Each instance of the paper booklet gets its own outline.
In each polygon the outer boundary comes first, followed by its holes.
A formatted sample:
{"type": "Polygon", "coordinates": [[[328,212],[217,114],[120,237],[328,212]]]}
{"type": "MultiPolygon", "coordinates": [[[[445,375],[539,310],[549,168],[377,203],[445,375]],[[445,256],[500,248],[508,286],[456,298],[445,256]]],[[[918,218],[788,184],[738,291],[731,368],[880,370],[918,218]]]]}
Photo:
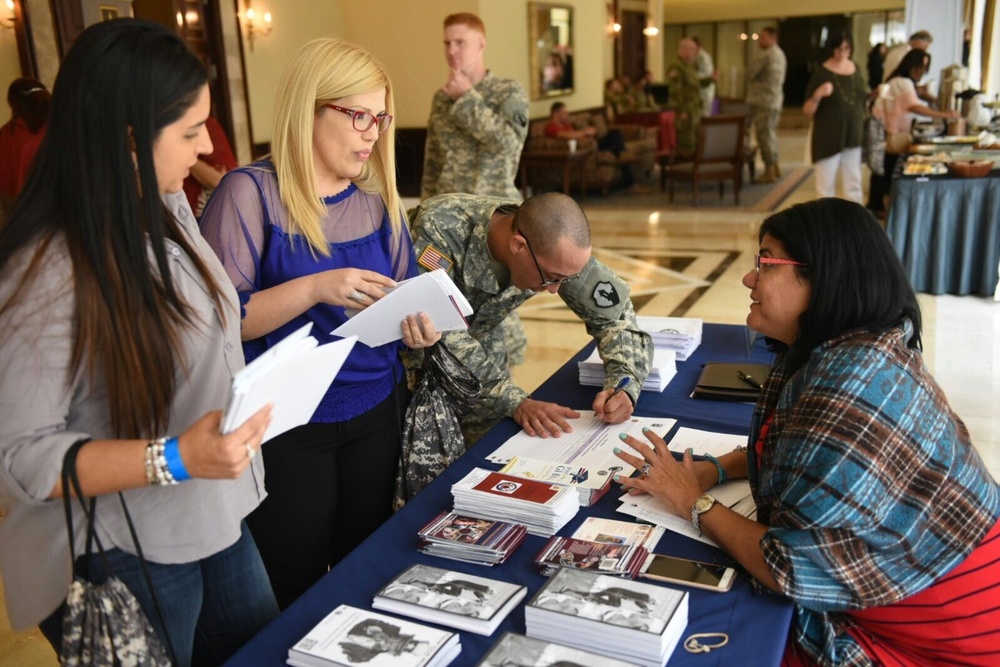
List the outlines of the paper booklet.
{"type": "Polygon", "coordinates": [[[536,569],[544,576],[551,576],[561,567],[583,569],[618,577],[635,578],[649,555],[649,550],[639,545],[627,545],[597,542],[566,537],[553,536],[535,557],[536,569]]]}
{"type": "Polygon", "coordinates": [[[497,627],[525,596],[527,587],[505,582],[417,564],[399,574],[376,594],[372,604],[375,609],[388,611],[486,636],[493,634],[497,627]]]}
{"type": "Polygon", "coordinates": [[[593,517],[587,517],[571,537],[575,539],[622,545],[635,545],[642,546],[650,551],[654,551],[657,544],[666,530],[662,527],[650,524],[593,517]]]}
{"type": "Polygon", "coordinates": [[[591,506],[609,490],[612,474],[611,469],[603,469],[591,472],[589,468],[518,456],[511,459],[500,471],[502,473],[562,486],[569,486],[577,491],[580,506],[591,506]]]}
{"type": "Polygon", "coordinates": [[[263,438],[263,443],[290,429],[308,422],[354,346],[356,338],[352,337],[320,345],[309,333],[312,327],[310,323],[293,332],[255,359],[234,375],[229,397],[222,418],[220,431],[224,434],[232,432],[268,403],[273,403],[272,420],[263,438]]]}
{"type": "Polygon", "coordinates": [[[572,665],[583,667],[635,667],[635,664],[612,659],[606,656],[563,645],[507,632],[497,641],[476,667],[510,667],[514,665],[522,667],[564,667],[572,665]]]}
{"type": "Polygon", "coordinates": [[[523,543],[528,529],[522,524],[464,516],[449,512],[442,512],[417,533],[421,540],[420,549],[424,553],[460,561],[491,565],[503,563],[523,543]]]}
{"type": "Polygon", "coordinates": [[[570,645],[650,667],[659,667],[666,663],[687,626],[689,597],[687,591],[569,568],[560,568],[543,586],[525,607],[526,634],[531,637],[570,645]]]}
{"type": "Polygon", "coordinates": [[[516,477],[475,467],[461,480],[452,486],[455,512],[488,519],[523,523],[530,534],[548,537],[555,533],[573,518],[579,509],[578,496],[571,488],[516,477]]]}
{"type": "Polygon", "coordinates": [[[676,350],[676,361],[685,361],[699,346],[702,340],[703,320],[695,318],[689,318],[637,316],[636,320],[640,328],[650,334],[655,348],[676,350]]]}
{"type": "Polygon", "coordinates": [[[296,667],[354,667],[360,663],[368,667],[445,667],[462,651],[457,633],[429,627],[408,621],[341,604],[289,650],[287,663],[296,667]]]}
{"type": "Polygon", "coordinates": [[[467,317],[474,313],[471,305],[444,270],[438,269],[397,283],[395,287],[386,289],[386,294],[365,309],[346,311],[350,319],[330,333],[344,337],[355,335],[360,342],[371,347],[376,347],[402,338],[401,322],[409,315],[423,312],[427,314],[439,332],[468,329],[467,317]]]}

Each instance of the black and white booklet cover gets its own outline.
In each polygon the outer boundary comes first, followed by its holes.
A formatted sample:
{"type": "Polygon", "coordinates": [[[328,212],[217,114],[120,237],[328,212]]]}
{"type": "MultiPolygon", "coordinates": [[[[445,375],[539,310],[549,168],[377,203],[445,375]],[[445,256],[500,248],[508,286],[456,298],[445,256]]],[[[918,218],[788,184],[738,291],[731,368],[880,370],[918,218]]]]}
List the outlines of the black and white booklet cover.
{"type": "Polygon", "coordinates": [[[288,664],[297,667],[328,667],[335,665],[350,667],[363,664],[367,667],[443,667],[453,661],[462,650],[457,634],[342,604],[328,615],[302,639],[289,649],[288,664]]]}
{"type": "Polygon", "coordinates": [[[615,658],[653,667],[665,664],[686,628],[688,613],[688,593],[677,589],[574,569],[562,568],[543,586],[525,608],[526,627],[528,636],[598,652],[615,658]]]}
{"type": "Polygon", "coordinates": [[[636,667],[635,663],[631,663],[610,658],[606,656],[567,646],[512,633],[505,633],[476,666],[479,667],[636,667]]]}
{"type": "Polygon", "coordinates": [[[377,593],[373,602],[373,608],[392,612],[486,636],[493,634],[497,627],[525,596],[527,590],[524,586],[418,564],[410,567],[398,575],[377,593]]]}

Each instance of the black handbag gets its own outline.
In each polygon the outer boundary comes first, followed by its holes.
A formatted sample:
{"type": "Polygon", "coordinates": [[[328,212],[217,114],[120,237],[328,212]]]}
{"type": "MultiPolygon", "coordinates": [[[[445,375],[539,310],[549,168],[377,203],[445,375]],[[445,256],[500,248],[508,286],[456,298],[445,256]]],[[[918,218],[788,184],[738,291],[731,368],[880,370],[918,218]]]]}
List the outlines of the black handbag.
{"type": "Polygon", "coordinates": [[[461,430],[460,419],[471,407],[482,391],[481,382],[440,342],[427,349],[413,395],[405,413],[400,460],[397,472],[394,499],[394,509],[398,510],[410,499],[430,483],[466,451],[465,440],[461,430]]]}
{"type": "MultiPolygon", "coordinates": [[[[76,470],[76,459],[79,451],[90,439],[77,441],[67,452],[63,461],[62,475],[63,497],[73,568],[73,579],[66,599],[60,660],[61,666],[102,666],[168,667],[177,661],[168,635],[166,650],[133,594],[120,579],[112,575],[106,553],[96,531],[96,498],[84,499],[76,470]],[[96,544],[108,577],[103,584],[92,583],[78,565],[75,550],[71,489],[78,500],[87,522],[86,562],[91,554],[92,546],[96,544]]],[[[119,493],[119,497],[158,617],[166,633],[166,626],[124,497],[119,493]]]]}

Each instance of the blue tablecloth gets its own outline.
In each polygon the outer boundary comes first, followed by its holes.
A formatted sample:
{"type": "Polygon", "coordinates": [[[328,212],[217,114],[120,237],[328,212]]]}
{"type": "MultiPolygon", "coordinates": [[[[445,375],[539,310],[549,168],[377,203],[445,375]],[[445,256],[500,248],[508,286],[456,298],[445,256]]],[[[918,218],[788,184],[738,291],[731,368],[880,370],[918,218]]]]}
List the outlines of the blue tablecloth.
{"type": "Polygon", "coordinates": [[[987,178],[895,178],[893,184],[887,230],[891,242],[915,290],[933,294],[978,295],[993,296],[998,282],[998,265],[1000,261],[1000,174],[994,170],[994,175],[987,178]]]}
{"type": "MultiPolygon", "coordinates": [[[[520,583],[529,587],[528,600],[546,580],[535,572],[533,558],[543,546],[545,538],[530,536],[506,564],[491,568],[428,556],[418,552],[416,532],[439,512],[452,508],[451,486],[475,466],[497,468],[484,458],[519,429],[512,420],[503,421],[429,486],[237,653],[227,665],[285,665],[288,649],[340,603],[370,609],[375,591],[411,564],[418,563],[520,583]]],[[[752,664],[756,666],[779,665],[791,620],[792,604],[780,596],[753,594],[746,575],[741,573],[730,592],[722,594],[690,589],[689,625],[684,637],[697,632],[726,632],[730,638],[728,646],[708,654],[690,654],[678,645],[668,665],[752,664]]],[[[689,360],[678,364],[678,372],[663,393],[642,392],[637,407],[637,414],[679,419],[680,425],[738,434],[747,433],[753,405],[689,398],[703,364],[709,361],[736,362],[747,360],[768,363],[771,358],[759,340],[748,357],[743,326],[705,325],[702,345],[689,360]]],[[[533,396],[541,400],[556,401],[577,409],[589,409],[597,389],[578,385],[577,363],[591,352],[592,343],[556,372],[533,396]]],[[[523,604],[514,610],[491,638],[461,632],[462,653],[451,665],[458,667],[476,664],[504,631],[525,632],[523,604]]],[[[729,562],[723,551],[668,531],[656,548],[657,552],[715,562],[729,562]]],[[[582,510],[559,534],[571,535],[587,515],[632,520],[616,512],[618,491],[614,488],[594,506],[582,510]]]]}

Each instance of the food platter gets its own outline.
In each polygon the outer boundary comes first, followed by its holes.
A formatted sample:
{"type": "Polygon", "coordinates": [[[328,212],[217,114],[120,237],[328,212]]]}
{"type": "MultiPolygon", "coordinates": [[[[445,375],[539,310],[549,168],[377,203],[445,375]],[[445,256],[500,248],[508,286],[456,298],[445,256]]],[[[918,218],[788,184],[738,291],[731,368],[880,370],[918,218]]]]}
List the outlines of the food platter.
{"type": "Polygon", "coordinates": [[[950,136],[932,137],[926,140],[928,142],[934,144],[975,144],[978,140],[978,135],[968,135],[966,136],[950,136]]]}

